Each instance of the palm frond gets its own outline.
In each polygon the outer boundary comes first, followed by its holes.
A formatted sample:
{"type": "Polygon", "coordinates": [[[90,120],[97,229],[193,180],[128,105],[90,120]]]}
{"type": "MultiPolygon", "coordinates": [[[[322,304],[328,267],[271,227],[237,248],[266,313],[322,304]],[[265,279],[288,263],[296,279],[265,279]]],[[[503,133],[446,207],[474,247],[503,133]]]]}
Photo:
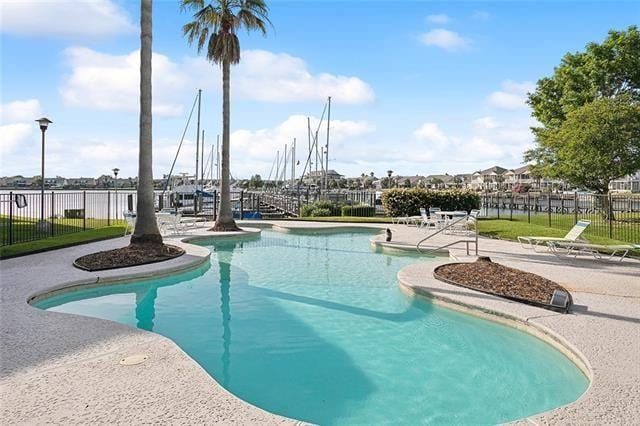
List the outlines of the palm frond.
{"type": "Polygon", "coordinates": [[[180,8],[181,12],[183,12],[187,10],[199,10],[203,8],[204,6],[204,0],[181,0],[180,3],[180,8]]]}

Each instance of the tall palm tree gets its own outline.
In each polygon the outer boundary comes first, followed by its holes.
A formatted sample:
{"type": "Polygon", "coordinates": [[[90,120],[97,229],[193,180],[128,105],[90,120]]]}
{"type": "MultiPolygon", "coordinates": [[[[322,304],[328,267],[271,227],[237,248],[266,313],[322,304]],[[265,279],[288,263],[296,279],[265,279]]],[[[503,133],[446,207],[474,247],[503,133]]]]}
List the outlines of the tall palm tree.
{"type": "Polygon", "coordinates": [[[152,0],[141,0],[141,7],[140,94],[139,141],[139,154],[136,223],[131,239],[131,244],[162,244],[162,237],[156,222],[155,213],[152,162],[152,84],[151,80],[152,74],[152,0]]]}
{"type": "Polygon", "coordinates": [[[206,46],[206,55],[207,59],[222,66],[223,88],[223,114],[220,210],[212,231],[234,231],[239,229],[234,221],[231,209],[230,196],[230,169],[229,162],[230,140],[230,65],[240,63],[240,44],[236,32],[243,27],[248,31],[257,30],[266,35],[268,20],[268,8],[263,0],[214,0],[205,5],[205,0],[181,0],[181,10],[189,10],[194,12],[193,16],[194,20],[184,25],[183,32],[190,44],[195,43],[199,52],[206,46]]]}

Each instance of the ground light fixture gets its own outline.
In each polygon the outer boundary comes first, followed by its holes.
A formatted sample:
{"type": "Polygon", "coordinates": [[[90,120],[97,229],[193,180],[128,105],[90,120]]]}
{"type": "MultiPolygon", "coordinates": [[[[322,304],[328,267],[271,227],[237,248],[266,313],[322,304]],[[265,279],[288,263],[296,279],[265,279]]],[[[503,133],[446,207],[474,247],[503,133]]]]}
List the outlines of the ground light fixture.
{"type": "MultiPolygon", "coordinates": [[[[39,125],[41,132],[42,147],[41,162],[41,186],[40,209],[40,219],[36,226],[36,230],[40,232],[47,232],[50,228],[49,222],[45,221],[44,208],[45,203],[44,201],[45,179],[45,133],[49,125],[53,122],[46,117],[42,117],[42,118],[35,120],[39,125]]],[[[55,214],[52,210],[51,215],[55,214]]]]}

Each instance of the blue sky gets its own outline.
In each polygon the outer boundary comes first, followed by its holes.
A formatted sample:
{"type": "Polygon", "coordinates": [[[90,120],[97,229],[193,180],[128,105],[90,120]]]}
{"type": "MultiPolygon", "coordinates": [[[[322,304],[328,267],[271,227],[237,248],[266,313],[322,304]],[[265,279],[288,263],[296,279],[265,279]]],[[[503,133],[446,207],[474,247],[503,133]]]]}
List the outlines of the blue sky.
{"type": "MultiPolygon", "coordinates": [[[[241,177],[269,173],[276,151],[296,138],[306,148],[306,116],[317,122],[326,97],[332,95],[331,168],[350,176],[373,172],[380,176],[390,169],[402,174],[463,173],[495,165],[519,167],[523,151],[532,145],[530,112],[522,100],[538,79],[551,73],[564,53],[583,49],[587,42],[604,40],[609,29],[623,29],[638,22],[640,6],[633,2],[371,2],[268,1],[274,28],[268,36],[242,33],[243,62],[232,70],[232,174],[241,177]]],[[[55,121],[47,135],[47,175],[97,176],[119,166],[124,176],[136,175],[137,135],[137,76],[139,3],[135,1],[8,1],[2,3],[2,139],[2,175],[39,173],[39,132],[33,120],[43,114],[55,121]]],[[[206,62],[182,37],[181,28],[190,15],[180,12],[177,1],[154,1],[154,173],[159,176],[168,171],[197,89],[203,88],[202,124],[209,145],[220,130],[221,83],[218,68],[206,62]]],[[[195,126],[189,132],[175,172],[193,172],[195,126]]]]}

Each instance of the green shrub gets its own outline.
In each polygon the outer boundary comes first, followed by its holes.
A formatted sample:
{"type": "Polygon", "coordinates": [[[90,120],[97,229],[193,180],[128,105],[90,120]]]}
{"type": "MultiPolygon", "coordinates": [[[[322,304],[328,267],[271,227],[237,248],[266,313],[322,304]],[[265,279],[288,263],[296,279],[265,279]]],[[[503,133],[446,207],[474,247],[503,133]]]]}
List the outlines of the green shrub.
{"type": "Polygon", "coordinates": [[[309,204],[307,205],[302,205],[300,208],[300,216],[303,217],[307,217],[312,216],[313,210],[314,210],[314,206],[313,204],[309,204]]]}
{"type": "Polygon", "coordinates": [[[341,211],[341,216],[371,217],[375,216],[376,212],[375,211],[375,207],[361,204],[352,206],[346,205],[347,206],[342,206],[341,211]]]}
{"type": "Polygon", "coordinates": [[[426,208],[437,207],[446,211],[461,210],[468,211],[479,208],[480,202],[480,198],[478,194],[472,191],[455,189],[447,190],[430,190],[418,188],[410,189],[392,189],[384,191],[382,195],[382,203],[386,214],[394,217],[407,215],[411,216],[420,214],[419,208],[426,208]]]}
{"type": "Polygon", "coordinates": [[[318,200],[316,202],[301,206],[300,211],[300,217],[327,216],[339,216],[341,213],[340,207],[338,204],[328,200],[318,200]],[[327,215],[327,211],[329,212],[327,215]]]}
{"type": "Polygon", "coordinates": [[[315,208],[313,211],[313,216],[316,217],[326,217],[333,216],[332,211],[331,209],[327,208],[315,208]]]}

